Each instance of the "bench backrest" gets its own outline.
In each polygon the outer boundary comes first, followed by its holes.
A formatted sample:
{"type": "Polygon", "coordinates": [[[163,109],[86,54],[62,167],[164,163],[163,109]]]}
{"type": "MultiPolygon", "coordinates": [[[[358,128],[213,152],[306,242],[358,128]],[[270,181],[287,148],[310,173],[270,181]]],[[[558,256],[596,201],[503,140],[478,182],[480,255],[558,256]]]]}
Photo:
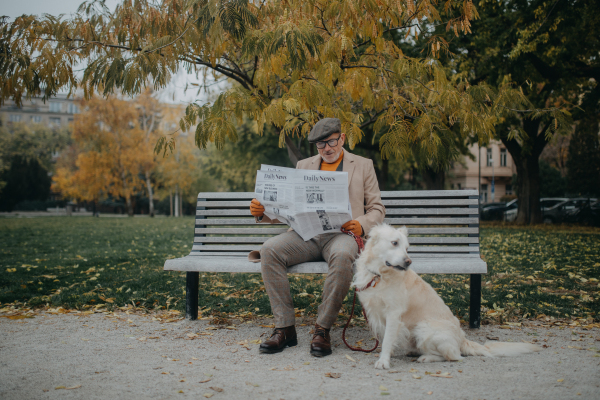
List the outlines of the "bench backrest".
{"type": "MultiPolygon", "coordinates": [[[[395,226],[407,225],[409,232],[409,254],[413,257],[441,258],[472,257],[479,257],[479,223],[478,192],[474,190],[440,190],[438,191],[392,191],[382,192],[382,199],[386,209],[385,222],[395,226]]],[[[221,256],[246,256],[250,250],[258,250],[265,241],[273,236],[287,231],[289,226],[282,224],[256,224],[249,210],[250,201],[256,196],[254,192],[199,192],[197,205],[194,243],[190,255],[221,256]]]]}

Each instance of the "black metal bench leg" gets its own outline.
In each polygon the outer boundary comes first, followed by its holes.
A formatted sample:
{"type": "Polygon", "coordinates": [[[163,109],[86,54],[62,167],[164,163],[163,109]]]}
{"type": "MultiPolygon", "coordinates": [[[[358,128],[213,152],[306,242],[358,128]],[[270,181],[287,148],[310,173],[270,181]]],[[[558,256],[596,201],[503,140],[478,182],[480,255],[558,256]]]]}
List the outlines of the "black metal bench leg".
{"type": "Polygon", "coordinates": [[[198,316],[198,306],[199,294],[198,290],[199,286],[199,272],[186,272],[186,318],[192,320],[197,320],[198,316]]]}
{"type": "Polygon", "coordinates": [[[469,324],[471,329],[475,329],[480,327],[481,317],[480,318],[481,302],[481,274],[470,274],[470,319],[469,324]]]}

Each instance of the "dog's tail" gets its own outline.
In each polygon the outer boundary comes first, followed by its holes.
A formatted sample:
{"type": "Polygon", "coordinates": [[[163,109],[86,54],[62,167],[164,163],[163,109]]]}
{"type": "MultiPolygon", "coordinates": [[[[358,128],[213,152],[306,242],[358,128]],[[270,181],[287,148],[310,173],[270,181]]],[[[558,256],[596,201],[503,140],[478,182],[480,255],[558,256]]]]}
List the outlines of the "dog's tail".
{"type": "Polygon", "coordinates": [[[460,350],[462,355],[467,356],[505,357],[508,357],[541,351],[541,347],[527,343],[518,343],[494,342],[488,341],[483,345],[467,340],[465,340],[462,345],[460,350]]]}

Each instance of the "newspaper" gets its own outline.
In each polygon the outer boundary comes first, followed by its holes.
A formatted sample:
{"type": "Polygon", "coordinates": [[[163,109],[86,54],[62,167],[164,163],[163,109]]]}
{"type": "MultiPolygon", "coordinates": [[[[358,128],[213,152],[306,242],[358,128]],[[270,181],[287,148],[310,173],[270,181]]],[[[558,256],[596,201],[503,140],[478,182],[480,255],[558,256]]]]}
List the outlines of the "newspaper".
{"type": "Polygon", "coordinates": [[[289,225],[306,241],[320,234],[327,233],[341,232],[341,226],[352,219],[348,188],[348,172],[334,172],[286,168],[267,165],[261,165],[261,169],[257,173],[255,192],[257,198],[265,208],[265,214],[271,219],[276,219],[289,225]]]}

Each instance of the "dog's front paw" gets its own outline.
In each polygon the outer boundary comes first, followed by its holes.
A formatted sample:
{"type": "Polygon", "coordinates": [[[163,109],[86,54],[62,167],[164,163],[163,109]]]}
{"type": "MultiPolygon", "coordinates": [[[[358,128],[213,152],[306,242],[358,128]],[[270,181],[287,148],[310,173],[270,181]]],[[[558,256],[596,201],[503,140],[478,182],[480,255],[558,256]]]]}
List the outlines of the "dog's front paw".
{"type": "Polygon", "coordinates": [[[375,368],[378,369],[389,369],[390,367],[390,360],[388,359],[384,359],[382,356],[375,364],[375,368]]]}

